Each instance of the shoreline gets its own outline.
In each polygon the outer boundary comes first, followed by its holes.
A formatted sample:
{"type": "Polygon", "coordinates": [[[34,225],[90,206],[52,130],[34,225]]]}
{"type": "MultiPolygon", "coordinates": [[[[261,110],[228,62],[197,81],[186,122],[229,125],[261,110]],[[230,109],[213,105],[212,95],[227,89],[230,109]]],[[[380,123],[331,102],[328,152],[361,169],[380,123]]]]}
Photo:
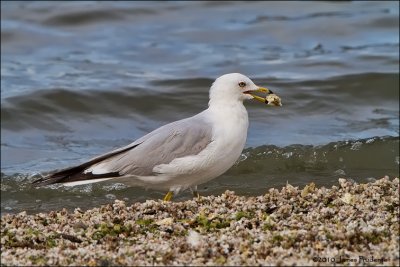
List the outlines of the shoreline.
{"type": "Polygon", "coordinates": [[[280,189],[266,189],[266,195],[251,197],[238,196],[229,190],[219,196],[210,196],[179,202],[148,201],[127,206],[124,201],[117,200],[113,203],[85,211],[76,208],[72,213],[65,210],[27,215],[25,211],[17,214],[6,214],[1,217],[1,265],[82,265],[97,266],[120,265],[335,265],[400,265],[399,252],[399,179],[386,177],[370,183],[358,184],[340,178],[337,186],[318,188],[312,183],[302,188],[294,187],[289,184],[280,189]]]}

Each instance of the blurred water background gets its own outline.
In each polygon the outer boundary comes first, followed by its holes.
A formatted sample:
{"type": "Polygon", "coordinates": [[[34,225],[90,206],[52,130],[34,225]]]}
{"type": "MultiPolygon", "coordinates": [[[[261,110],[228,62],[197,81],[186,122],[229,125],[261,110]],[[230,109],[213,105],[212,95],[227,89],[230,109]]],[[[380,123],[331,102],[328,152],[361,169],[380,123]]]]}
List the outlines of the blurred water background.
{"type": "MultiPolygon", "coordinates": [[[[247,146],[237,164],[224,175],[198,188],[202,195],[219,194],[228,189],[243,195],[259,195],[274,187],[278,188],[288,183],[301,187],[311,182],[321,186],[331,186],[341,177],[351,178],[357,182],[367,182],[387,175],[392,178],[399,175],[399,1],[261,2],[257,1],[211,2],[124,2],[7,2],[1,1],[1,213],[13,213],[25,210],[29,213],[74,207],[88,208],[111,202],[116,198],[131,202],[162,197],[165,192],[130,188],[118,183],[104,183],[67,188],[59,186],[35,189],[29,183],[43,173],[73,165],[99,154],[129,143],[163,124],[193,115],[207,107],[209,87],[215,78],[225,73],[240,72],[252,78],[257,84],[268,87],[282,97],[283,108],[268,108],[255,102],[247,102],[250,121],[247,146]]],[[[192,198],[190,191],[177,196],[177,201],[192,198]]]]}

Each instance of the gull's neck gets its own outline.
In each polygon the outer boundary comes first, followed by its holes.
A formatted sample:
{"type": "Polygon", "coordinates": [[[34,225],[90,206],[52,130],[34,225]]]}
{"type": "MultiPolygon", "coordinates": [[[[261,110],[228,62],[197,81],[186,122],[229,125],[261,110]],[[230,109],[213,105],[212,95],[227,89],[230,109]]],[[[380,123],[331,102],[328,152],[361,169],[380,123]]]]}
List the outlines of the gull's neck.
{"type": "Polygon", "coordinates": [[[232,101],[228,102],[223,99],[211,99],[209,102],[209,106],[207,112],[216,124],[222,123],[225,124],[233,124],[238,126],[241,125],[242,127],[247,129],[248,125],[248,114],[246,109],[242,101],[232,101]]]}
{"type": "Polygon", "coordinates": [[[236,100],[230,101],[226,99],[222,98],[210,98],[209,102],[208,103],[209,108],[217,110],[220,109],[240,109],[245,108],[243,104],[243,101],[236,100]]]}

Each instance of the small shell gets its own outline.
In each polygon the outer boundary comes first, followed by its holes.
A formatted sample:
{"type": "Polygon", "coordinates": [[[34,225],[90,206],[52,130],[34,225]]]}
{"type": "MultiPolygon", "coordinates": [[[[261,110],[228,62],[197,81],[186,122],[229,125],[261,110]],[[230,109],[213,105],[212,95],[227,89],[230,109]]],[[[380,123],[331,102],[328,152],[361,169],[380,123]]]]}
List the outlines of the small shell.
{"type": "Polygon", "coordinates": [[[354,200],[354,196],[353,195],[349,193],[345,193],[343,197],[341,199],[344,203],[349,204],[353,204],[354,200]]]}
{"type": "Polygon", "coordinates": [[[169,216],[169,218],[165,218],[160,220],[155,223],[160,226],[167,225],[172,225],[174,221],[172,217],[171,219],[169,216]]]}
{"type": "Polygon", "coordinates": [[[276,106],[282,106],[281,99],[280,97],[275,94],[268,94],[265,99],[266,104],[276,106]]]}

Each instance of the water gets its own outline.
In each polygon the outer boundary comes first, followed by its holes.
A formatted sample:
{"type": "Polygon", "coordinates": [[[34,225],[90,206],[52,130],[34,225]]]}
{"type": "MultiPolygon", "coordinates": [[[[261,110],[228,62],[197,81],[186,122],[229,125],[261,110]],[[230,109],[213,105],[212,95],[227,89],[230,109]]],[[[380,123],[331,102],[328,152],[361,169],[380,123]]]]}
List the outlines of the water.
{"type": "MultiPolygon", "coordinates": [[[[388,175],[392,177],[399,176],[399,2],[386,2],[165,2],[1,2],[1,201],[1,213],[26,210],[30,213],[63,208],[88,208],[111,202],[116,197],[130,202],[162,197],[164,192],[131,188],[115,182],[68,188],[58,186],[35,189],[29,183],[42,173],[79,163],[96,155],[126,144],[163,124],[193,115],[207,107],[209,86],[215,78],[225,73],[240,72],[249,76],[259,85],[268,87],[282,97],[283,108],[268,108],[255,102],[246,102],[251,123],[246,148],[236,165],[224,175],[198,188],[202,195],[218,194],[228,189],[244,195],[262,194],[270,187],[279,187],[287,183],[302,187],[311,182],[323,187],[335,184],[341,176],[360,182],[366,182],[388,175]]],[[[176,198],[180,200],[191,198],[190,192],[185,192],[176,198]]]]}

